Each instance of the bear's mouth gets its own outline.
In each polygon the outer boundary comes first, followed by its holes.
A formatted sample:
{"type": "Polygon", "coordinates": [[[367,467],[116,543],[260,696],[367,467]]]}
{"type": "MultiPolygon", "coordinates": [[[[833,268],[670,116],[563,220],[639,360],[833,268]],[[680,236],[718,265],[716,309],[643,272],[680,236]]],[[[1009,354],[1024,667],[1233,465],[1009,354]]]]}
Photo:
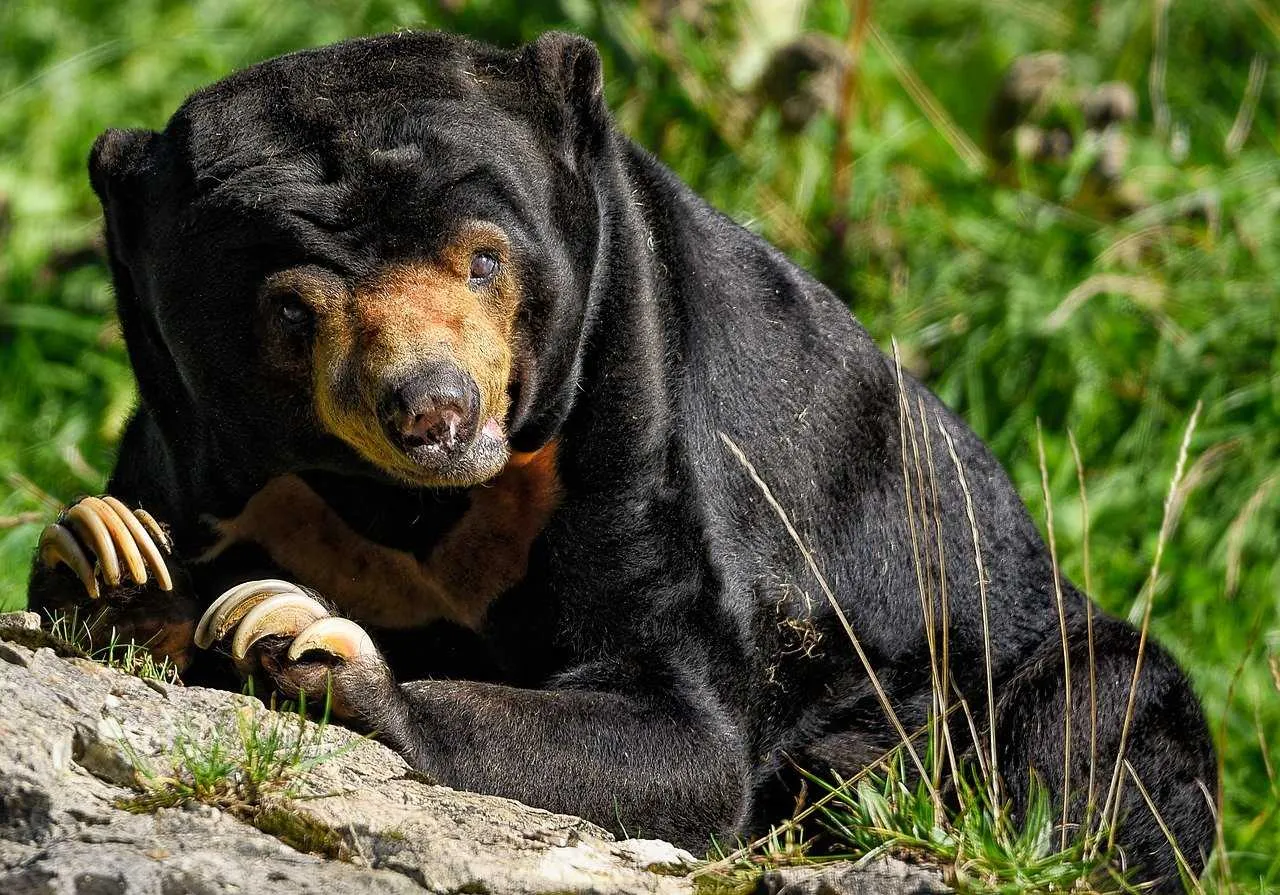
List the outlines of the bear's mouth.
{"type": "MultiPolygon", "coordinates": [[[[472,373],[449,360],[420,361],[416,367],[382,379],[376,415],[381,445],[366,457],[382,464],[388,473],[404,473],[406,464],[413,466],[413,484],[422,484],[417,475],[424,474],[433,482],[471,484],[488,478],[500,471],[508,456],[507,437],[500,418],[488,404],[472,373]],[[393,449],[397,459],[388,465],[386,447],[393,449]]],[[[346,439],[359,449],[366,439],[346,439]]]]}
{"type": "MultiPolygon", "coordinates": [[[[461,432],[441,433],[440,437],[423,437],[412,434],[397,439],[399,452],[414,468],[427,476],[426,482],[413,477],[415,484],[470,484],[487,479],[501,471],[509,456],[509,449],[502,425],[495,417],[490,417],[470,438],[463,438],[461,432]]],[[[385,471],[394,475],[403,473],[403,465],[399,463],[385,471]]]]}
{"type": "Polygon", "coordinates": [[[358,455],[365,465],[365,473],[413,487],[466,487],[487,481],[502,472],[511,454],[505,425],[495,412],[477,413],[470,420],[450,414],[436,415],[425,421],[412,421],[404,427],[388,426],[386,417],[371,406],[352,406],[321,399],[317,406],[320,429],[358,455]]]}

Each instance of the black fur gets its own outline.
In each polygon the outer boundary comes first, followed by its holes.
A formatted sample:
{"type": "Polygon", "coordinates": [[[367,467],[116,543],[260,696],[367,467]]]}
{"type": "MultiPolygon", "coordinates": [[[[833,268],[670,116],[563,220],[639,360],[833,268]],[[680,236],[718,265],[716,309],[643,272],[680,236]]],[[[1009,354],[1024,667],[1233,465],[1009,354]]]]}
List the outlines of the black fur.
{"type": "MultiPolygon", "coordinates": [[[[557,437],[564,499],[533,547],[528,576],[493,605],[478,634],[444,623],[414,632],[374,632],[393,673],[362,677],[365,722],[424,771],[453,786],[495,793],[691,846],[761,830],[793,808],[791,760],[816,772],[853,771],[897,742],[858,659],[791,538],[719,434],[741,446],[808,542],[908,730],[924,723],[930,678],[902,468],[898,387],[894,366],[831,293],[771,246],[712,209],[614,126],[602,102],[600,60],[589,41],[554,33],[515,53],[447,35],[401,33],[299,53],[254,66],[192,96],[162,132],[107,131],[94,147],[90,173],[104,205],[119,312],[142,395],[109,490],[169,523],[196,602],[203,607],[226,585],[276,571],[249,547],[196,563],[211,537],[204,519],[233,516],[270,476],[297,471],[356,528],[381,542],[424,555],[468,504],[467,492],[413,490],[390,479],[319,428],[306,395],[274,378],[261,353],[253,299],[264,276],[300,263],[316,264],[358,283],[393,262],[431,256],[462,216],[495,221],[511,236],[523,275],[524,295],[509,433],[513,449],[530,451],[557,437]]],[[[1062,652],[1049,553],[1005,473],[985,446],[923,386],[906,378],[906,401],[933,456],[941,534],[923,533],[930,574],[938,575],[938,540],[946,561],[953,679],[974,707],[986,707],[980,596],[964,499],[940,429],[953,436],[975,503],[987,573],[1001,766],[1011,793],[1022,800],[1031,768],[1062,792],[1062,652]]],[[[1189,683],[1158,645],[1148,642],[1128,755],[1195,869],[1211,845],[1215,758],[1189,683]]],[[[1130,626],[1097,614],[1100,782],[1109,782],[1138,641],[1130,626]]],[[[1076,726],[1072,791],[1082,791],[1089,744],[1085,596],[1064,581],[1076,726]]],[[[1120,842],[1143,875],[1176,888],[1175,862],[1164,836],[1129,782],[1120,842]]],[[[63,603],[74,578],[37,568],[32,605],[63,603]]]]}

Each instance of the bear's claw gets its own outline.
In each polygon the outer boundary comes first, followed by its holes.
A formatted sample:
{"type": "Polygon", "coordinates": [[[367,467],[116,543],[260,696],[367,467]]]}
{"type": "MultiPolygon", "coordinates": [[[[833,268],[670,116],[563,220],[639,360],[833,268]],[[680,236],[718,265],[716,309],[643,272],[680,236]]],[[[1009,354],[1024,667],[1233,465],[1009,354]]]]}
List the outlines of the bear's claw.
{"type": "MultiPolygon", "coordinates": [[[[143,508],[137,508],[133,512],[154,539],[167,553],[171,553],[173,545],[170,536],[155,518],[143,508]]],[[[103,497],[107,502],[124,507],[113,497],[103,497]]]]}
{"type": "Polygon", "coordinates": [[[93,565],[72,532],[60,523],[52,523],[44,529],[39,542],[39,554],[42,561],[49,568],[61,563],[67,565],[79,578],[91,599],[99,599],[100,592],[93,565]]]}
{"type": "Polygon", "coordinates": [[[261,602],[248,612],[237,627],[231,646],[232,657],[238,663],[243,662],[248,651],[261,639],[268,636],[296,637],[311,624],[328,616],[327,610],[319,603],[305,594],[277,594],[261,602]]]}
{"type": "Polygon", "coordinates": [[[237,664],[243,666],[253,646],[266,637],[277,636],[291,638],[286,660],[297,663],[307,652],[319,651],[342,661],[377,658],[378,653],[371,638],[360,626],[348,619],[330,616],[326,608],[296,584],[278,579],[264,579],[242,583],[227,590],[207,609],[198,624],[194,637],[197,646],[205,649],[231,635],[230,654],[237,664]]]}
{"type": "Polygon", "coordinates": [[[228,589],[209,606],[199,621],[193,638],[196,645],[202,649],[207,649],[223,638],[252,610],[261,603],[274,596],[285,594],[306,596],[301,588],[290,582],[278,579],[262,579],[245,582],[228,589]]]}
{"type": "Polygon", "coordinates": [[[289,661],[297,661],[308,651],[319,650],[346,661],[379,656],[371,638],[365,630],[349,619],[330,616],[314,621],[295,637],[287,653],[289,661]]]}
{"type": "Polygon", "coordinates": [[[119,587],[124,579],[122,564],[133,584],[142,585],[149,581],[148,569],[162,591],[171,591],[174,585],[163,555],[171,551],[171,543],[160,525],[144,510],[131,510],[115,497],[85,497],[65,512],[59,521],[46,527],[39,541],[39,557],[48,568],[64,563],[77,575],[92,600],[101,597],[98,574],[108,587],[119,587]],[[155,544],[158,539],[163,546],[163,550],[155,544]]]}
{"type": "Polygon", "coordinates": [[[118,499],[105,494],[100,500],[114,511],[128,533],[141,559],[145,564],[140,577],[134,572],[135,581],[140,584],[146,581],[146,566],[151,569],[161,590],[168,591],[173,590],[173,582],[163,555],[172,552],[172,543],[167,534],[151,515],[141,508],[132,511],[118,499]]]}

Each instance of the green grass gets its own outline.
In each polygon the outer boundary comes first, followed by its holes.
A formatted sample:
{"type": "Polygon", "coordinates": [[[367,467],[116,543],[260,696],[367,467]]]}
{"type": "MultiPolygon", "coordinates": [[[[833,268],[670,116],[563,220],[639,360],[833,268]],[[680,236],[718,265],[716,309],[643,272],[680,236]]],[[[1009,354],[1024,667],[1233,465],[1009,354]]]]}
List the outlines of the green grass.
{"type": "Polygon", "coordinates": [[[132,639],[126,641],[120,638],[114,626],[107,631],[100,631],[87,619],[81,618],[78,611],[72,610],[45,620],[49,636],[72,646],[82,652],[86,658],[145,680],[155,680],[167,683],[180,683],[178,668],[167,658],[157,659],[146,646],[132,639]]]}
{"type": "Polygon", "coordinates": [[[158,770],[125,744],[135,768],[140,792],[117,801],[117,807],[136,813],[149,813],[161,809],[200,803],[218,808],[300,850],[345,860],[349,853],[344,839],[330,828],[293,809],[292,802],[299,796],[308,771],[346,751],[324,747],[323,738],[326,721],[310,727],[304,707],[289,715],[245,706],[230,725],[216,726],[202,735],[189,728],[178,733],[166,767],[158,770]]]}
{"type": "Polygon", "coordinates": [[[777,832],[748,852],[728,855],[702,869],[694,879],[699,889],[750,892],[761,870],[853,860],[872,860],[884,854],[942,868],[947,885],[962,895],[1007,895],[1069,891],[1129,895],[1140,891],[1110,865],[1112,855],[1105,849],[1105,830],[1076,831],[1065,845],[1059,839],[1055,807],[1044,789],[1034,788],[1024,817],[1015,822],[1007,803],[994,798],[986,780],[970,765],[956,787],[955,804],[941,803],[924,780],[912,774],[901,749],[886,761],[867,770],[855,780],[831,782],[809,774],[814,793],[821,795],[808,827],[794,826],[777,832]],[[806,838],[805,830],[814,830],[822,839],[806,838]],[[815,840],[822,842],[822,853],[811,850],[815,840]]]}
{"type": "MultiPolygon", "coordinates": [[[[669,5],[701,13],[658,26],[655,0],[634,6],[574,0],[475,0],[461,6],[380,0],[349,3],[147,0],[18,2],[0,6],[0,471],[0,606],[18,606],[36,536],[59,502],[100,490],[134,394],[103,268],[87,253],[101,224],[83,167],[92,138],[106,126],[159,126],[187,92],[244,64],[302,46],[408,25],[441,26],[511,43],[551,26],[569,26],[598,40],[605,55],[608,97],[623,126],[721,209],[773,240],[843,296],[884,347],[895,336],[905,361],[994,446],[1038,519],[1045,517],[1034,431],[1041,421],[1060,562],[1110,610],[1138,619],[1161,525],[1164,493],[1187,418],[1202,401],[1177,527],[1170,531],[1152,596],[1152,631],[1188,667],[1224,745],[1224,835],[1234,875],[1243,885],[1280,886],[1279,696],[1268,662],[1280,663],[1280,165],[1280,82],[1270,62],[1280,42],[1280,17],[1265,0],[1120,0],[1105,4],[1035,0],[913,0],[874,4],[865,33],[847,133],[854,163],[847,191],[832,182],[838,144],[833,116],[821,113],[796,134],[750,85],[785,21],[752,24],[746,0],[669,5]],[[988,107],[1011,60],[1042,49],[1063,52],[1077,87],[1115,79],[1131,84],[1139,98],[1122,202],[1091,185],[1086,148],[1060,163],[993,164],[985,136],[988,107]],[[1079,442],[1089,501],[1088,568],[1084,525],[1068,433],[1079,442]],[[1253,95],[1257,106],[1247,131],[1241,109],[1253,95]]],[[[854,21],[846,0],[810,0],[802,25],[844,42],[854,21]]],[[[1069,102],[1061,121],[1081,136],[1069,102]]]]}
{"type": "Polygon", "coordinates": [[[1108,855],[1103,849],[1091,857],[1095,843],[1081,833],[1063,848],[1057,835],[1056,810],[1044,789],[1034,790],[1023,822],[1014,824],[1006,804],[992,799],[984,780],[960,778],[957,787],[960,808],[950,811],[932,798],[922,781],[912,786],[901,758],[880,775],[871,774],[854,788],[828,785],[836,798],[821,811],[823,825],[843,844],[860,855],[892,850],[919,855],[942,863],[950,869],[950,883],[961,893],[1062,891],[1083,888],[1123,888],[1119,882],[1106,879],[1108,855]]]}

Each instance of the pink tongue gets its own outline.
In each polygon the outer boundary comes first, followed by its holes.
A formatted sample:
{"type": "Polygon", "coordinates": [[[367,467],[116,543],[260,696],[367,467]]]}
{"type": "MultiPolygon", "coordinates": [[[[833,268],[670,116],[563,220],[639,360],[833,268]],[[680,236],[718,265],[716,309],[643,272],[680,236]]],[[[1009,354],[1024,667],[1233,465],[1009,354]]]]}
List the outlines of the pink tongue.
{"type": "Polygon", "coordinates": [[[490,418],[483,427],[482,434],[492,439],[501,441],[504,436],[501,425],[496,418],[490,418]]]}

